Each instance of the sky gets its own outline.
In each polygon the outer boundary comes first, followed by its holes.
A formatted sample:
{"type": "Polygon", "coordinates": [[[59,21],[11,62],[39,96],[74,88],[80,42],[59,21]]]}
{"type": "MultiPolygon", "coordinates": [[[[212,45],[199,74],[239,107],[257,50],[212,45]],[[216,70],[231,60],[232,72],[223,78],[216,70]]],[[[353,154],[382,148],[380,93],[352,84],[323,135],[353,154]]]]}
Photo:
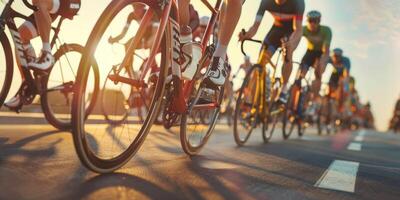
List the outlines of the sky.
{"type": "MultiPolygon", "coordinates": [[[[344,54],[352,60],[352,74],[356,79],[356,84],[363,102],[371,101],[377,127],[381,130],[386,130],[392,113],[395,102],[400,96],[400,69],[398,65],[400,61],[400,24],[399,20],[400,0],[305,0],[306,6],[306,12],[312,10],[319,10],[322,14],[322,24],[330,26],[333,32],[332,47],[339,47],[344,49],[344,54]]],[[[63,26],[61,37],[64,41],[85,44],[88,36],[101,13],[111,0],[82,1],[82,9],[81,9],[78,16],[72,21],[67,21],[63,26]]],[[[237,34],[243,28],[248,29],[253,22],[259,5],[260,0],[247,0],[244,6],[241,18],[229,47],[228,53],[234,72],[243,60],[237,40],[237,34]]],[[[266,14],[255,39],[263,39],[272,24],[272,15],[266,14]]],[[[304,38],[295,53],[294,60],[300,61],[306,49],[306,42],[304,38]]],[[[208,9],[201,5],[200,0],[191,0],[200,15],[209,15],[208,9]]],[[[249,50],[253,61],[257,59],[258,46],[250,46],[249,50]]],[[[30,13],[17,0],[14,8],[25,13],[30,13]]],[[[15,78],[13,90],[18,86],[18,73],[14,72],[15,78]]],[[[33,45],[40,48],[40,40],[36,40],[33,45]]]]}

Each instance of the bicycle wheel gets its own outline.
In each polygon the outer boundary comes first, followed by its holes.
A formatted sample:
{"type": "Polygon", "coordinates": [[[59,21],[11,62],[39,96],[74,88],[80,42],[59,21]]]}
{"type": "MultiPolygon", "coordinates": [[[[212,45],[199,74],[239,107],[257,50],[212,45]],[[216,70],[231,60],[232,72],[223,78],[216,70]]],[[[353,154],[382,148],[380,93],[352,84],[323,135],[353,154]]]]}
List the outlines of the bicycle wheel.
{"type": "MultiPolygon", "coordinates": [[[[293,131],[297,120],[296,119],[295,110],[294,112],[293,105],[293,99],[292,95],[289,95],[285,111],[283,112],[282,123],[282,131],[283,137],[285,140],[289,138],[293,131]]],[[[293,92],[289,93],[292,94],[292,93],[293,92]]]]}
{"type": "Polygon", "coordinates": [[[257,126],[258,111],[261,101],[261,88],[258,87],[262,71],[261,67],[255,64],[250,70],[246,76],[240,89],[238,98],[237,98],[235,111],[234,118],[234,139],[237,145],[241,146],[245,144],[249,138],[253,130],[257,126]]]}
{"type": "MultiPolygon", "coordinates": [[[[205,72],[204,70],[200,70],[193,80],[193,84],[191,94],[188,100],[188,111],[181,115],[180,136],[181,146],[186,154],[192,156],[198,154],[207,142],[211,135],[218,120],[220,112],[220,106],[222,102],[224,94],[224,86],[221,86],[215,89],[206,88],[202,83],[205,72]],[[198,104],[200,97],[209,103],[198,104]]],[[[204,69],[207,62],[205,62],[211,58],[212,53],[206,53],[208,57],[202,59],[202,63],[198,64],[200,69],[204,69]]]]}
{"type": "MultiPolygon", "coordinates": [[[[211,135],[217,122],[220,111],[219,107],[214,105],[217,104],[220,105],[223,99],[224,88],[222,86],[220,91],[214,90],[212,99],[213,105],[202,105],[198,108],[194,107],[191,112],[189,111],[181,115],[180,138],[182,147],[184,151],[187,155],[193,156],[199,153],[202,148],[204,147],[211,135]]],[[[189,101],[189,105],[197,103],[196,96],[201,95],[203,86],[201,86],[195,89],[194,94],[189,101]]]]}
{"type": "MultiPolygon", "coordinates": [[[[75,79],[81,57],[85,48],[77,44],[65,44],[60,47],[55,54],[55,63],[49,75],[44,80],[44,85],[46,89],[41,96],[41,104],[46,120],[57,129],[66,130],[71,128],[71,114],[73,90],[76,82],[75,79]]],[[[97,64],[93,59],[91,66],[91,72],[89,78],[93,89],[90,96],[87,96],[86,100],[85,116],[87,117],[94,107],[99,90],[99,73],[97,64]]]]}
{"type": "Polygon", "coordinates": [[[0,46],[1,44],[0,51],[0,103],[0,109],[3,104],[8,94],[9,90],[10,89],[13,76],[13,56],[11,47],[8,39],[6,35],[2,30],[0,33],[0,46]]]}
{"type": "MultiPolygon", "coordinates": [[[[146,81],[149,79],[133,79],[132,76],[126,77],[116,69],[114,76],[104,77],[115,82],[126,84],[130,94],[131,88],[134,87],[140,90],[153,92],[146,97],[150,103],[149,108],[146,113],[142,113],[143,121],[138,120],[139,116],[128,116],[124,123],[117,126],[110,125],[106,119],[98,118],[92,119],[90,115],[87,121],[83,114],[85,103],[84,99],[89,88],[87,88],[88,79],[89,65],[91,58],[96,58],[100,69],[110,69],[116,66],[121,66],[121,60],[130,60],[132,55],[126,55],[124,48],[118,54],[108,41],[109,37],[119,34],[118,31],[123,29],[123,23],[133,10],[132,8],[138,6],[144,6],[147,10],[147,19],[151,19],[153,23],[160,24],[160,9],[157,4],[153,4],[146,0],[114,0],[108,6],[102,14],[94,27],[86,45],[86,51],[81,60],[77,80],[77,85],[76,92],[73,99],[73,110],[72,115],[74,146],[81,162],[90,170],[100,173],[105,173],[113,171],[121,167],[132,158],[142,145],[156,116],[160,103],[161,105],[164,90],[167,67],[171,57],[167,54],[171,48],[171,43],[165,38],[170,38],[172,31],[169,25],[163,33],[160,48],[154,49],[160,51],[160,56],[156,58],[160,68],[159,75],[155,83],[146,81]]],[[[133,34],[129,34],[131,39],[134,35],[140,42],[146,38],[138,36],[149,27],[150,23],[132,24],[134,32],[133,34]]],[[[138,70],[142,64],[132,60],[134,66],[131,69],[138,70]]],[[[140,50],[140,46],[134,46],[135,53],[146,53],[146,50],[140,50]]],[[[110,107],[114,106],[117,102],[109,102],[110,107]]],[[[125,100],[129,100],[129,96],[123,93],[125,100]]],[[[171,15],[171,19],[176,19],[176,16],[171,15]]],[[[170,13],[177,13],[173,9],[170,13]]]]}

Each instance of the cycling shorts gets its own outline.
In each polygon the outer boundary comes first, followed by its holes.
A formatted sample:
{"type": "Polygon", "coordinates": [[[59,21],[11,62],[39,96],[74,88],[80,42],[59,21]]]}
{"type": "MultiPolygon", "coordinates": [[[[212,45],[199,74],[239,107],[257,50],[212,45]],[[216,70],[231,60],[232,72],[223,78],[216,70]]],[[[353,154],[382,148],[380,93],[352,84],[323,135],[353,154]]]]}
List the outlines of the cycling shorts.
{"type": "MultiPolygon", "coordinates": [[[[53,6],[50,11],[50,14],[52,21],[56,20],[56,18],[64,12],[68,8],[70,4],[70,0],[53,0],[53,6]]],[[[27,27],[30,31],[32,36],[34,37],[38,36],[36,20],[35,19],[34,14],[31,14],[28,18],[26,22],[24,22],[22,26],[23,26],[27,27]]]]}
{"type": "Polygon", "coordinates": [[[316,61],[320,59],[323,53],[322,51],[307,50],[307,51],[303,58],[302,57],[301,66],[302,66],[306,68],[307,71],[311,66],[313,66],[314,65],[316,61]]]}
{"type": "Polygon", "coordinates": [[[272,27],[269,32],[266,36],[264,40],[264,45],[267,50],[273,55],[278,48],[282,46],[281,38],[282,39],[286,37],[287,37],[288,39],[293,32],[293,27],[284,26],[280,27],[276,26],[272,26],[272,27]]]}

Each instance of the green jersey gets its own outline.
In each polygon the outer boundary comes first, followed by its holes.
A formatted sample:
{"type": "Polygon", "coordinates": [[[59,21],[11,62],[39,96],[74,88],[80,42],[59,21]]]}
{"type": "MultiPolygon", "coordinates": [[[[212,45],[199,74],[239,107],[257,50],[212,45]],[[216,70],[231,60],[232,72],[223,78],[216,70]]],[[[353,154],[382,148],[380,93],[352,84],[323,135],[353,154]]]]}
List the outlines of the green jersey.
{"type": "Polygon", "coordinates": [[[332,38],[332,33],[330,28],[329,27],[320,25],[319,30],[316,32],[311,32],[305,25],[303,28],[303,35],[308,41],[308,50],[317,51],[322,51],[323,46],[326,45],[330,45],[332,38]]]}

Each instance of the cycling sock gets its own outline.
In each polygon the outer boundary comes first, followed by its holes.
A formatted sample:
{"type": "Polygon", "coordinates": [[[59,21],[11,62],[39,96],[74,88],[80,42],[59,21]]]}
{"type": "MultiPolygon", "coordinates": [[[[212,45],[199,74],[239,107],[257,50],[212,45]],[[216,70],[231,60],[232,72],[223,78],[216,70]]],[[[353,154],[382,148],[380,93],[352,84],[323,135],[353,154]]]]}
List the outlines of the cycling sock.
{"type": "Polygon", "coordinates": [[[51,52],[51,47],[49,43],[43,43],[42,51],[43,50],[49,52],[51,52]]]}
{"type": "Polygon", "coordinates": [[[186,35],[183,34],[180,36],[180,40],[181,44],[186,44],[190,42],[192,42],[192,34],[191,33],[186,35]]]}
{"type": "Polygon", "coordinates": [[[224,58],[226,57],[227,47],[228,46],[224,45],[218,44],[213,56],[216,57],[224,58]]]}

